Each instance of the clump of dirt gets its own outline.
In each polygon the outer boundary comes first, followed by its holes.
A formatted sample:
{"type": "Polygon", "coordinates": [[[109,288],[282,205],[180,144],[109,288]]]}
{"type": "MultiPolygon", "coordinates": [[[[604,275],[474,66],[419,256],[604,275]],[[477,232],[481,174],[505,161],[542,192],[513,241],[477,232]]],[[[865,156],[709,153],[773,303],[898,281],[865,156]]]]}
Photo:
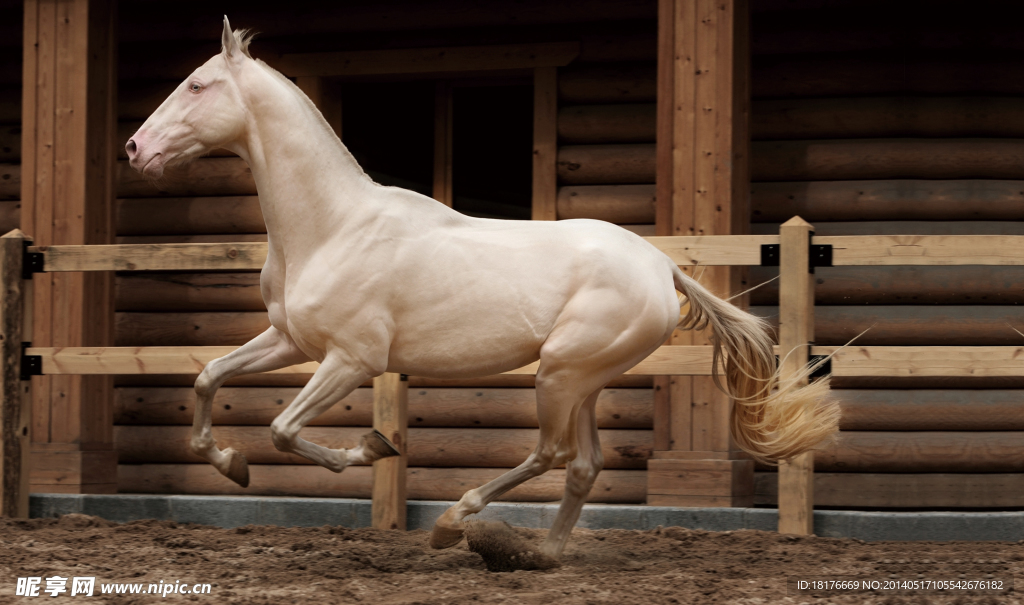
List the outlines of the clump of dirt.
{"type": "Polygon", "coordinates": [[[469,524],[466,533],[469,550],[480,555],[489,572],[510,572],[520,570],[528,571],[553,569],[560,566],[559,561],[540,552],[536,546],[532,545],[511,526],[504,522],[474,522],[469,524]]]}
{"type": "Polygon", "coordinates": [[[468,531],[468,542],[446,550],[430,549],[428,532],[345,528],[337,526],[299,528],[249,526],[233,529],[151,520],[118,524],[83,515],[70,515],[58,519],[0,520],[0,605],[36,602],[16,594],[17,578],[41,577],[40,602],[71,605],[84,602],[69,591],[54,598],[44,593],[47,578],[95,577],[97,602],[145,605],[164,600],[144,591],[150,585],[209,583],[209,594],[169,594],[166,602],[275,605],[281,603],[315,603],[319,605],[651,605],[675,604],[714,605],[888,605],[925,603],[929,605],[1022,604],[1020,586],[1010,588],[1006,583],[1024,574],[1024,542],[866,542],[850,539],[789,536],[757,531],[711,532],[673,527],[649,531],[575,529],[557,568],[492,573],[483,555],[494,553],[498,561],[525,561],[547,535],[545,530],[513,528],[511,534],[526,547],[509,547],[509,528],[468,531]],[[1003,580],[1005,589],[997,594],[973,589],[932,592],[893,590],[885,580],[1003,580]],[[796,579],[843,579],[879,580],[878,586],[842,593],[828,590],[796,592],[796,579]],[[101,586],[142,584],[142,594],[101,594],[101,586]]]}

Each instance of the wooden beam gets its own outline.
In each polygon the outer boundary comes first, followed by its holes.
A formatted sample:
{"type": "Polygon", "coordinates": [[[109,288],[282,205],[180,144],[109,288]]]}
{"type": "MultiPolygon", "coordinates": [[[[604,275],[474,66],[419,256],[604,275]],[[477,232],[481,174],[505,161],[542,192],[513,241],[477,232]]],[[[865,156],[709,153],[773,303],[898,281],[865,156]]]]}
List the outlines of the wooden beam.
{"type": "Polygon", "coordinates": [[[30,247],[29,252],[40,252],[44,254],[44,272],[106,271],[241,270],[261,269],[266,260],[267,243],[242,243],[220,244],[205,244],[67,245],[30,247]]]}
{"type": "Polygon", "coordinates": [[[31,400],[30,383],[21,377],[22,342],[31,341],[31,280],[24,280],[22,275],[24,244],[31,241],[19,230],[14,230],[0,237],[0,354],[2,358],[2,384],[0,388],[0,517],[29,518],[29,505],[31,400]]]}
{"type": "Polygon", "coordinates": [[[761,245],[779,244],[779,237],[771,235],[762,236],[746,235],[712,235],[710,236],[682,236],[650,237],[645,239],[667,255],[680,267],[711,266],[757,266],[761,264],[761,245]]]}
{"type": "Polygon", "coordinates": [[[557,139],[558,71],[556,67],[538,67],[534,72],[534,121],[533,144],[532,193],[532,220],[557,220],[557,216],[558,156],[557,139]]]}
{"type": "MultiPolygon", "coordinates": [[[[807,378],[798,378],[808,365],[810,344],[814,342],[814,281],[810,263],[810,244],[813,227],[798,216],[782,224],[780,231],[779,338],[783,381],[793,381],[800,386],[807,385],[807,378]]],[[[813,503],[814,452],[806,452],[779,464],[778,532],[783,533],[809,535],[814,533],[813,503]]]]}
{"type": "Polygon", "coordinates": [[[1024,236],[963,235],[946,236],[899,235],[895,236],[823,236],[814,238],[814,243],[833,246],[833,266],[850,265],[1024,265],[1024,236]]]}
{"type": "Polygon", "coordinates": [[[812,347],[812,354],[827,354],[826,351],[836,351],[832,363],[832,375],[836,377],[851,376],[900,377],[995,377],[1024,375],[1024,347],[976,346],[887,347],[883,346],[871,347],[850,346],[845,348],[829,347],[812,347]]]}
{"type": "Polygon", "coordinates": [[[557,167],[559,182],[572,185],[624,184],[637,183],[654,183],[656,179],[656,146],[651,144],[602,144],[598,145],[562,145],[558,151],[557,167]]]}
{"type": "Polygon", "coordinates": [[[453,92],[450,83],[445,81],[438,81],[435,86],[434,115],[434,151],[433,198],[449,207],[453,207],[453,92]]]}
{"type": "Polygon", "coordinates": [[[362,76],[427,73],[434,74],[529,69],[541,67],[555,67],[567,65],[579,55],[579,42],[428,48],[312,53],[288,53],[267,62],[287,76],[362,76]]]}
{"type": "Polygon", "coordinates": [[[386,373],[374,379],[373,427],[390,440],[402,454],[375,461],[373,465],[372,526],[378,529],[406,529],[406,489],[408,450],[408,378],[395,373],[386,373]]]}

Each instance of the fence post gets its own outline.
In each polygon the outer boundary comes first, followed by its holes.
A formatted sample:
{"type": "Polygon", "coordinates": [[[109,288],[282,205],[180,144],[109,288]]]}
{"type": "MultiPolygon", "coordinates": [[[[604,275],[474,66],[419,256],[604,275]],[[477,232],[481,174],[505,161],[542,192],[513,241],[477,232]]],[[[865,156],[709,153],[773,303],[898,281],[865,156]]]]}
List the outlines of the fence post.
{"type": "Polygon", "coordinates": [[[373,463],[372,512],[372,526],[379,529],[406,529],[407,408],[408,396],[408,381],[406,376],[395,373],[386,373],[375,378],[373,384],[373,427],[391,440],[402,454],[378,460],[373,463]]]}
{"type": "Polygon", "coordinates": [[[0,298],[0,349],[2,353],[2,387],[0,391],[0,477],[0,517],[16,517],[27,518],[29,514],[30,439],[29,431],[31,412],[30,382],[21,380],[22,343],[31,340],[31,279],[23,280],[24,245],[32,240],[16,229],[0,237],[0,283],[2,287],[0,298]]]}
{"type": "MultiPolygon", "coordinates": [[[[809,360],[810,343],[814,341],[814,279],[810,264],[810,244],[813,227],[797,215],[782,225],[780,232],[779,338],[783,380],[790,379],[806,367],[809,360]]],[[[807,452],[780,464],[778,474],[778,531],[782,533],[808,535],[813,533],[813,485],[814,453],[807,452]]]]}

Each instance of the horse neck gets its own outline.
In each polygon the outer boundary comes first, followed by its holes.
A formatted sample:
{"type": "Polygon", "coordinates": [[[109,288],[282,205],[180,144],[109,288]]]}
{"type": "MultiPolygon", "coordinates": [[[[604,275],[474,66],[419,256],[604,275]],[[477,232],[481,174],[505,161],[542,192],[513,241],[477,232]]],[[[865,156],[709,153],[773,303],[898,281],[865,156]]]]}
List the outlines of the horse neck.
{"type": "Polygon", "coordinates": [[[251,116],[245,145],[240,153],[250,166],[256,185],[272,248],[280,252],[308,253],[344,228],[358,223],[372,212],[370,196],[359,194],[367,188],[376,186],[363,171],[313,105],[298,88],[283,78],[267,71],[250,80],[255,84],[246,96],[251,116]]]}

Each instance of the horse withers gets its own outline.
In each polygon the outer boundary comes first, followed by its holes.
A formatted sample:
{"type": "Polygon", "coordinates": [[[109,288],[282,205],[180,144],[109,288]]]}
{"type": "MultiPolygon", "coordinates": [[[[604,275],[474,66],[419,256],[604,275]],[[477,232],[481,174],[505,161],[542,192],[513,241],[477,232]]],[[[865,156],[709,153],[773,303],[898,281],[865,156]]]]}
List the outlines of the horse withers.
{"type": "Polygon", "coordinates": [[[827,399],[824,380],[799,389],[795,381],[780,382],[771,339],[763,321],[715,297],[644,239],[609,223],[594,220],[516,221],[470,218],[418,193],[374,183],[363,171],[309,99],[288,78],[248,54],[249,35],[232,29],[225,17],[221,51],[184,80],[126,144],[132,168],[158,179],[165,169],[220,147],[238,154],[251,167],[268,233],[269,250],[260,285],[272,327],[230,354],[209,363],[196,382],[197,404],[190,448],[243,487],[248,483],[248,464],[240,451],[219,449],[211,434],[211,407],[216,390],[229,378],[315,360],[321,364],[307,385],[271,425],[272,443],[282,451],[296,453],[335,472],[397,453],[380,435],[371,433],[354,449],[329,449],[298,437],[302,428],[365,381],[386,371],[434,378],[460,378],[498,374],[540,360],[535,380],[540,439],[533,453],[518,467],[467,493],[438,519],[431,537],[432,547],[449,547],[461,541],[466,518],[521,483],[558,465],[567,464],[566,490],[558,513],[541,551],[559,557],[603,462],[595,416],[597,396],[607,383],[648,356],[677,328],[711,330],[717,368],[725,370],[727,392],[735,398],[731,427],[736,444],[760,461],[777,461],[808,450],[837,430],[838,406],[827,399]],[[678,290],[690,307],[681,323],[678,290]]]}

